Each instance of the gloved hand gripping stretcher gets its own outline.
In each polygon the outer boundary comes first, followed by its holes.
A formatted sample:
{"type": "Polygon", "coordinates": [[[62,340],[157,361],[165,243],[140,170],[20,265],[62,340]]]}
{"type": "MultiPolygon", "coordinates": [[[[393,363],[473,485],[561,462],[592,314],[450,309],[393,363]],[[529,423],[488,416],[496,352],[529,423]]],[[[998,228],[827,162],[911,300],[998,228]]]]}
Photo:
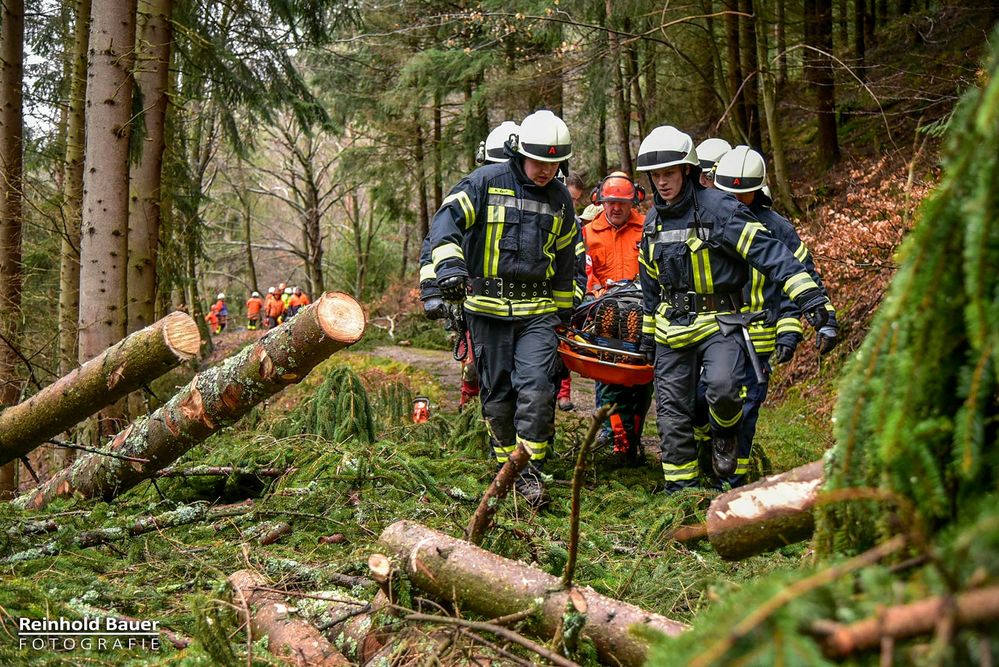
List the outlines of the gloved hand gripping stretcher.
{"type": "Polygon", "coordinates": [[[653,367],[646,363],[644,355],[638,350],[642,325],[642,301],[640,288],[634,280],[613,285],[600,297],[577,307],[574,311],[569,326],[558,334],[559,342],[558,350],[567,368],[583,376],[609,384],[629,386],[650,383],[653,378],[653,367]]]}

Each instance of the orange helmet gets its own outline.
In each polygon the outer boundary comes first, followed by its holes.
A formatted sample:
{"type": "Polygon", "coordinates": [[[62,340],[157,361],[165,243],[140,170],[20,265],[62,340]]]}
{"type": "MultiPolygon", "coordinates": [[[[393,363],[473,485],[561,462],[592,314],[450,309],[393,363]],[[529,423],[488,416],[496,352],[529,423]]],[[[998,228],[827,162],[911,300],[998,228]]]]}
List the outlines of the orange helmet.
{"type": "Polygon", "coordinates": [[[628,202],[636,205],[645,199],[645,190],[623,172],[617,171],[604,178],[596,187],[591,194],[591,200],[593,204],[598,204],[611,201],[628,202]]]}
{"type": "Polygon", "coordinates": [[[278,289],[281,293],[285,289],[286,285],[284,282],[280,282],[282,283],[279,283],[278,289]]]}

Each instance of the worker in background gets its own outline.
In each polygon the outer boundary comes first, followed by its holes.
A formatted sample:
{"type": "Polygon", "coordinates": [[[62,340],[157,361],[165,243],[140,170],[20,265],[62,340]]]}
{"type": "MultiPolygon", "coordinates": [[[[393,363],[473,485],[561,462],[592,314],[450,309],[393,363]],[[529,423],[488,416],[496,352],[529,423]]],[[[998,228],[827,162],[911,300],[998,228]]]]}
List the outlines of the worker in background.
{"type": "Polygon", "coordinates": [[[248,330],[256,330],[259,326],[263,309],[263,301],[258,291],[253,291],[246,303],[247,327],[248,330]]]}
{"type": "Polygon", "coordinates": [[[276,289],[272,287],[268,291],[268,296],[265,302],[265,322],[268,329],[275,327],[279,325],[284,311],[284,304],[276,289]]]}
{"type": "MultiPolygon", "coordinates": [[[[754,268],[743,290],[743,301],[748,311],[768,311],[767,319],[751,324],[750,334],[754,350],[765,372],[764,382],[758,382],[752,367],[748,365],[743,380],[745,390],[735,472],[724,481],[735,487],[743,484],[750,459],[760,409],[767,396],[771,357],[779,363],[789,362],[803,337],[800,311],[779,287],[754,268]]],[[[759,222],[799,260],[822,292],[828,296],[810,253],[789,221],[772,209],[772,201],[764,192],[766,169],[764,156],[747,146],[738,146],[723,155],[714,165],[713,184],[717,189],[731,194],[749,208],[755,220],[759,222]]],[[[829,321],[818,330],[816,342],[820,355],[830,352],[838,341],[838,328],[835,310],[830,300],[826,305],[829,321]]],[[[695,438],[703,442],[710,440],[707,410],[703,403],[703,391],[699,391],[698,422],[695,426],[695,438]]]]}
{"type": "Polygon", "coordinates": [[[301,301],[298,293],[301,289],[297,288],[292,288],[292,291],[287,302],[289,313],[289,317],[294,317],[298,312],[301,306],[301,301]]]}
{"type": "Polygon", "coordinates": [[[706,188],[713,187],[712,181],[713,177],[713,169],[718,159],[732,148],[728,141],[720,138],[713,137],[703,140],[696,148],[696,153],[701,170],[699,180],[701,186],[706,188]]]}
{"type": "Polygon", "coordinates": [[[225,330],[227,323],[228,310],[225,300],[227,296],[221,292],[217,294],[217,302],[211,307],[210,311],[214,313],[216,317],[216,328],[215,333],[218,334],[225,330]]]}
{"type": "Polygon", "coordinates": [[[698,378],[704,385],[712,438],[712,468],[720,479],[735,474],[741,420],[747,353],[742,335],[723,334],[717,317],[737,315],[742,308],[742,289],[753,267],[782,288],[817,331],[828,322],[827,297],[799,260],[782,244],[773,238],[745,205],[717,189],[705,189],[699,184],[700,166],[691,138],[670,125],[655,128],[641,143],[637,160],[638,170],[648,173],[654,192],[654,208],[647,214],[639,256],[644,318],[640,349],[654,365],[657,416],[666,494],[696,485],[699,476],[697,451],[693,433],[698,378]]]}
{"type": "Polygon", "coordinates": [[[308,296],[300,287],[296,287],[294,291],[298,299],[300,308],[303,308],[311,303],[311,301],[308,296]]]}
{"type": "Polygon", "coordinates": [[[429,238],[434,274],[442,299],[463,309],[472,338],[480,384],[482,409],[498,464],[502,465],[519,445],[530,454],[531,463],[514,483],[517,491],[531,505],[538,508],[548,500],[538,469],[546,455],[548,440],[554,433],[554,381],[560,367],[555,327],[568,322],[573,310],[577,231],[570,192],[556,177],[562,163],[571,156],[571,140],[565,123],[549,110],[541,110],[524,118],[518,135],[504,143],[505,163],[491,163],[475,170],[454,186],[433,218],[429,238]]]}
{"type": "MultiPolygon", "coordinates": [[[[590,267],[587,285],[587,294],[594,295],[615,284],[637,280],[639,272],[638,250],[642,239],[644,218],[634,207],[645,199],[645,190],[623,172],[617,171],[600,181],[591,194],[592,205],[600,205],[604,209],[582,230],[590,267]]],[[[595,385],[597,407],[616,404],[618,409],[609,418],[597,439],[604,446],[611,446],[616,463],[633,465],[642,463],[641,436],[652,395],[652,384],[629,386],[607,384],[597,381],[595,385]]],[[[617,313],[616,303],[613,312],[617,313]]]]}

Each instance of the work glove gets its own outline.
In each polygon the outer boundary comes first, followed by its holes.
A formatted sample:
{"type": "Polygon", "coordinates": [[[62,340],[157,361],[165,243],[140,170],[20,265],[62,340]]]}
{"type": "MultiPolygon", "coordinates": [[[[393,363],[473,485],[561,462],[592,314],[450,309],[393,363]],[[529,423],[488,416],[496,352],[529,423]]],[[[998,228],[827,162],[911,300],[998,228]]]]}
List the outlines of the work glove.
{"type": "Polygon", "coordinates": [[[556,312],[562,327],[568,327],[571,321],[572,316],[573,312],[572,309],[560,309],[556,312]]]}
{"type": "Polygon", "coordinates": [[[812,288],[796,299],[796,303],[809,323],[816,331],[826,325],[829,319],[829,312],[826,307],[830,300],[818,289],[812,288]]]}
{"type": "Polygon", "coordinates": [[[446,301],[453,304],[460,304],[466,299],[466,276],[457,275],[438,280],[438,286],[441,292],[442,298],[446,301]]]}
{"type": "Polygon", "coordinates": [[[656,353],[656,342],[653,334],[642,334],[639,348],[639,352],[645,356],[646,363],[650,365],[654,365],[656,353]]]}
{"type": "Polygon", "coordinates": [[[823,326],[817,330],[816,345],[820,355],[828,354],[839,342],[837,327],[831,326],[823,326]]]}
{"type": "Polygon", "coordinates": [[[425,317],[430,320],[436,320],[443,319],[447,314],[447,305],[441,297],[432,297],[424,301],[423,305],[425,317]]]}
{"type": "Polygon", "coordinates": [[[791,361],[795,352],[796,345],[777,343],[775,347],[774,356],[775,361],[780,364],[784,364],[791,361]]]}

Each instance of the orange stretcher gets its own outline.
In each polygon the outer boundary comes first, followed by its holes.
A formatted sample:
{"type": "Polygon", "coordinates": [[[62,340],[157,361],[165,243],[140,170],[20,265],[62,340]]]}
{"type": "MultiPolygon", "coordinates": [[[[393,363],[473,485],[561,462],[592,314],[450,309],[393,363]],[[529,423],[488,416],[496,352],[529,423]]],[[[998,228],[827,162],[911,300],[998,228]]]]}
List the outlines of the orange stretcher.
{"type": "Polygon", "coordinates": [[[653,379],[653,367],[645,363],[644,356],[638,353],[608,348],[580,340],[570,333],[569,335],[559,335],[559,353],[566,367],[582,376],[609,384],[631,386],[650,383],[653,379]],[[598,354],[611,355],[627,358],[630,363],[617,360],[607,360],[599,358],[598,354]]]}

